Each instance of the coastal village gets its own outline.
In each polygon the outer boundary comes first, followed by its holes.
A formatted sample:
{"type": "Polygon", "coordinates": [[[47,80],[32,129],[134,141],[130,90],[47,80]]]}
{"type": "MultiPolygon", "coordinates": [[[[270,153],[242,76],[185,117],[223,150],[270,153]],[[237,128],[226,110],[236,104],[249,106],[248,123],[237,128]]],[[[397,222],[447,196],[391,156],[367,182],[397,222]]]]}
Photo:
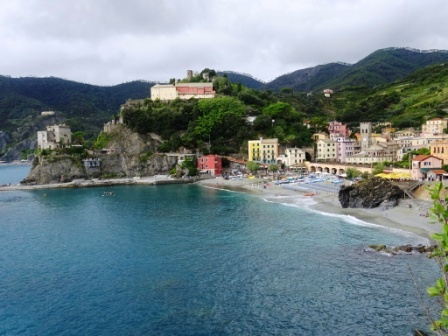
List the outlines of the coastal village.
{"type": "MultiPolygon", "coordinates": [[[[335,120],[328,123],[327,132],[314,133],[312,138],[315,145],[301,148],[281,146],[276,138],[262,138],[247,141],[247,153],[241,158],[213,154],[203,155],[196,151],[184,149],[179,153],[170,152],[165,154],[174,159],[179,166],[186,159],[194,161],[201,175],[235,177],[249,174],[246,163],[253,162],[258,164],[259,174],[278,173],[296,173],[300,175],[314,173],[332,174],[343,178],[347,176],[346,169],[353,168],[370,174],[377,163],[390,163],[402,161],[404,155],[423,148],[428,148],[430,155],[409,155],[409,169],[385,167],[383,177],[420,181],[441,181],[448,178],[448,174],[442,167],[448,163],[448,139],[445,132],[448,128],[448,118],[431,118],[418,129],[413,128],[401,129],[393,128],[390,123],[359,122],[359,132],[354,133],[344,124],[335,120]],[[381,127],[381,133],[374,133],[373,129],[381,127]],[[223,161],[229,162],[228,166],[224,168],[223,161]]],[[[211,82],[191,83],[161,84],[153,85],[149,98],[167,102],[177,99],[211,99],[216,95],[211,82]]],[[[46,130],[37,132],[38,150],[52,150],[63,147],[80,146],[72,143],[70,127],[64,124],[48,126],[46,130]]],[[[101,161],[108,155],[116,153],[116,148],[108,147],[97,151],[89,150],[89,157],[82,160],[87,173],[101,172],[101,161]]],[[[103,132],[107,134],[115,131],[124,124],[122,117],[104,124],[103,132]]],[[[122,107],[122,109],[142,102],[136,101],[127,101],[122,107]]],[[[333,90],[327,89],[322,92],[327,98],[334,94],[333,90]]],[[[311,125],[305,120],[304,125],[310,129],[311,125]]],[[[191,76],[190,70],[187,76],[191,76]]],[[[42,115],[50,113],[46,111],[42,115]]]]}

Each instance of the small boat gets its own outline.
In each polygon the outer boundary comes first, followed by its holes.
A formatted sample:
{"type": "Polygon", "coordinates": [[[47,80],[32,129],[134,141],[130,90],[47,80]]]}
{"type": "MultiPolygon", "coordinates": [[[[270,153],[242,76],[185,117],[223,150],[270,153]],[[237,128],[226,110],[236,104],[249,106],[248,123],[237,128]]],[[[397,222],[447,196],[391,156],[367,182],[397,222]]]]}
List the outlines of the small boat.
{"type": "Polygon", "coordinates": [[[104,192],[102,196],[115,196],[115,193],[113,192],[104,192]]]}
{"type": "Polygon", "coordinates": [[[314,193],[307,193],[305,194],[303,195],[305,196],[314,196],[314,193]]]}

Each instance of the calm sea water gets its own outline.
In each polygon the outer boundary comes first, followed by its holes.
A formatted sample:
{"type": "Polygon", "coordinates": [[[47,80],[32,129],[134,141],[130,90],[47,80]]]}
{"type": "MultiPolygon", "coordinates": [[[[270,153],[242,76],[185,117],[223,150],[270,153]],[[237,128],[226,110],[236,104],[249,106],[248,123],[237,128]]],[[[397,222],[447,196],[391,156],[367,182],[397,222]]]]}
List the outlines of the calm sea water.
{"type": "Polygon", "coordinates": [[[350,218],[324,215],[303,208],[310,199],[295,197],[276,197],[266,200],[253,196],[192,185],[130,186],[88,189],[0,192],[0,335],[395,335],[409,335],[414,328],[425,328],[428,324],[425,313],[426,289],[439,275],[434,263],[423,256],[391,256],[362,252],[371,243],[401,244],[422,242],[421,238],[405,233],[368,225],[350,218]],[[102,196],[104,191],[115,191],[115,196],[102,196]]]}
{"type": "Polygon", "coordinates": [[[30,171],[32,165],[26,164],[11,165],[7,164],[1,164],[0,167],[0,185],[12,183],[10,184],[17,184],[27,176],[30,171]]]}

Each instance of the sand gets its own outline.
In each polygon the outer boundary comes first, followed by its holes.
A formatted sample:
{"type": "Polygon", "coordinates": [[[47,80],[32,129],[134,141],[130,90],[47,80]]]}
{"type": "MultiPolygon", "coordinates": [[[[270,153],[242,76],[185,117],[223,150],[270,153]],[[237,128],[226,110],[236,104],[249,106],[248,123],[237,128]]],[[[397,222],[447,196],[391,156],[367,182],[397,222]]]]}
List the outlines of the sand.
{"type": "MultiPolygon", "coordinates": [[[[341,207],[336,193],[320,193],[310,197],[317,203],[311,206],[312,209],[328,213],[347,215],[352,216],[366,222],[386,227],[398,229],[416,234],[429,239],[432,233],[443,232],[441,223],[434,223],[434,219],[424,216],[432,205],[431,201],[405,199],[400,201],[399,205],[395,207],[386,209],[382,207],[371,209],[345,209],[341,207]]],[[[281,185],[276,185],[272,183],[268,183],[265,189],[262,182],[257,184],[257,181],[244,179],[238,180],[225,180],[221,178],[214,179],[203,180],[196,183],[215,188],[227,189],[256,194],[263,196],[285,196],[304,195],[306,191],[298,191],[282,188],[281,185]]]]}

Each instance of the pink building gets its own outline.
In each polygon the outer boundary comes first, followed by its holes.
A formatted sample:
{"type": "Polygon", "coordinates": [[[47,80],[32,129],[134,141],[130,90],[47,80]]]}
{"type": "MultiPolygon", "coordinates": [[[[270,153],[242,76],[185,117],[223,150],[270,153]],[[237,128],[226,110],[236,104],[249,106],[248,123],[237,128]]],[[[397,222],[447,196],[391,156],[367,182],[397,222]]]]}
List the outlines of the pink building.
{"type": "Polygon", "coordinates": [[[200,172],[204,173],[208,172],[209,173],[213,176],[217,176],[222,175],[222,159],[220,156],[216,155],[205,155],[207,156],[202,156],[198,158],[197,167],[200,171],[200,172]]]}
{"type": "Polygon", "coordinates": [[[336,121],[333,121],[329,123],[328,130],[330,135],[330,139],[334,140],[337,138],[343,137],[345,138],[349,138],[351,131],[347,129],[346,125],[336,121]]]}
{"type": "Polygon", "coordinates": [[[344,163],[346,162],[346,158],[354,155],[360,153],[361,149],[361,146],[359,142],[354,139],[350,139],[342,137],[336,139],[337,145],[337,162],[344,163]]]}
{"type": "Polygon", "coordinates": [[[431,155],[418,155],[412,159],[412,176],[414,180],[423,180],[427,178],[429,171],[439,169],[442,167],[442,159],[436,157],[431,155]]]}

